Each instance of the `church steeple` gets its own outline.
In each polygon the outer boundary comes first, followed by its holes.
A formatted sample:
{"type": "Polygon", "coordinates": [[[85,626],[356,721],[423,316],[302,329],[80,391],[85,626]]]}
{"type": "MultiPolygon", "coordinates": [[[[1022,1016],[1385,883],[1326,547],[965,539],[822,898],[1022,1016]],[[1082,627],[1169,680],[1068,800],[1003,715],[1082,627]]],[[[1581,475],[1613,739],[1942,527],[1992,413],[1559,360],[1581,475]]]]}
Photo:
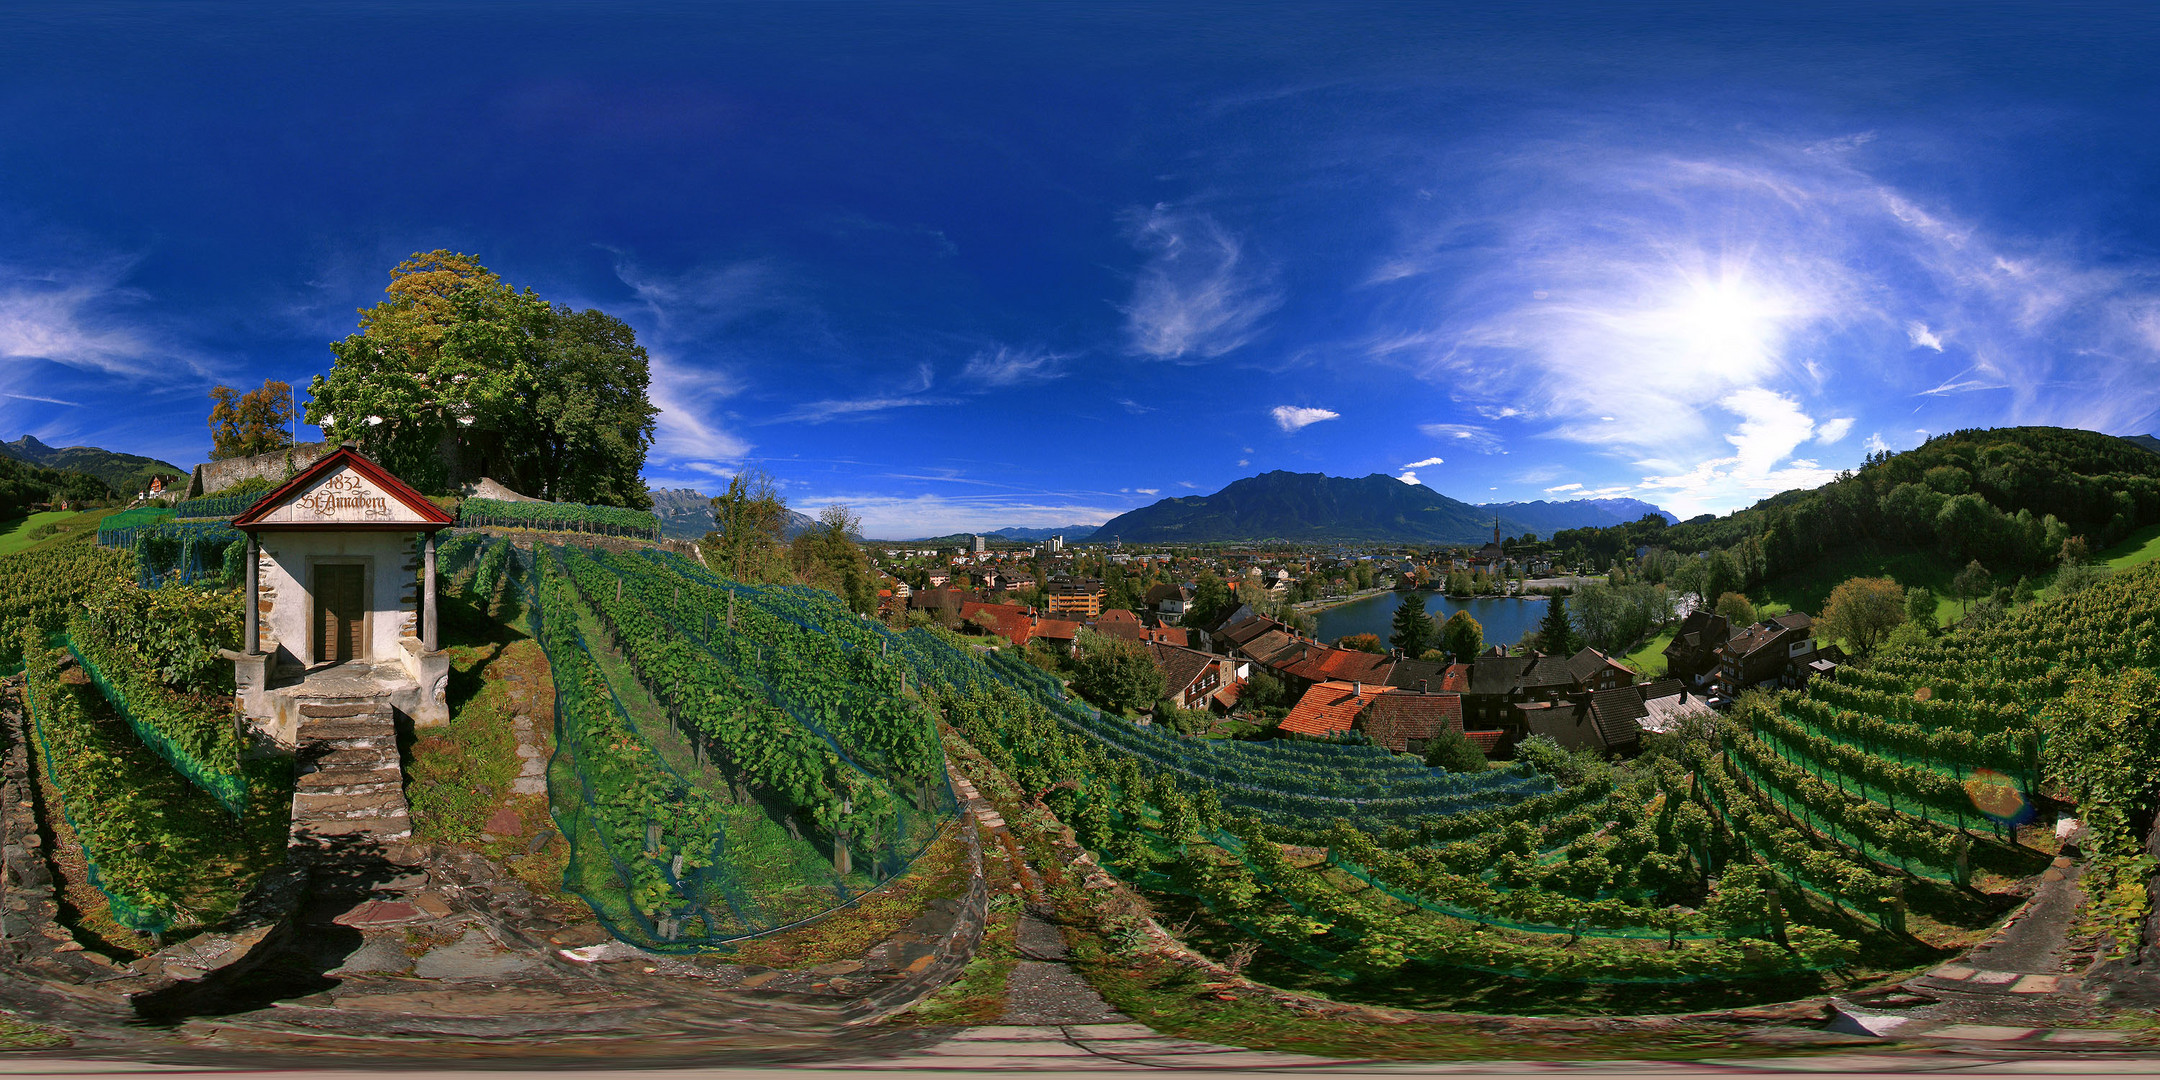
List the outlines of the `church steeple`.
{"type": "Polygon", "coordinates": [[[1496,514],[1494,527],[1493,544],[1497,546],[1501,541],[1501,529],[1499,516],[1496,514]]]}

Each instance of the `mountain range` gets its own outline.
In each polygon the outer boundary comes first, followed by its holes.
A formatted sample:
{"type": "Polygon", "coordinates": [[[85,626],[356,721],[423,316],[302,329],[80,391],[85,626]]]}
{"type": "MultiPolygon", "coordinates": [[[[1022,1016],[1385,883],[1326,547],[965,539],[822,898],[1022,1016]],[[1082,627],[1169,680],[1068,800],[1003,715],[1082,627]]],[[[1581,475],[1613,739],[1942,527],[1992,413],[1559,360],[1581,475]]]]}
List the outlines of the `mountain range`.
{"type": "Polygon", "coordinates": [[[2150,434],[2122,437],[2127,441],[2156,454],[2160,454],[2160,438],[2150,434]]]}
{"type": "Polygon", "coordinates": [[[1599,498],[1562,501],[1509,502],[1481,504],[1479,508],[1520,524],[1543,538],[1559,531],[1587,527],[1600,527],[1634,522],[1647,515],[1659,515],[1669,524],[1678,524],[1679,518],[1652,504],[1631,498],[1599,498]]]}
{"type": "Polygon", "coordinates": [[[1502,536],[1545,535],[1562,528],[1616,524],[1663,510],[1635,500],[1587,500],[1478,506],[1453,499],[1421,484],[1408,484],[1383,473],[1353,479],[1279,470],[1236,481],[1212,495],[1167,498],[1112,519],[1088,538],[1088,542],[1165,543],[1376,541],[1394,543],[1471,544],[1491,539],[1496,523],[1502,536]]]}
{"type": "MultiPolygon", "coordinates": [[[[709,496],[693,489],[652,489],[647,492],[653,500],[653,511],[660,520],[662,535],[667,538],[696,541],[713,531],[714,527],[709,496]]],[[[791,541],[797,536],[817,526],[816,518],[788,509],[782,531],[783,538],[791,541]]]]}
{"type": "Polygon", "coordinates": [[[152,476],[187,477],[192,471],[157,459],[84,446],[54,448],[26,434],[12,442],[0,443],[0,455],[40,467],[82,473],[103,480],[122,495],[131,496],[147,488],[152,476]]]}

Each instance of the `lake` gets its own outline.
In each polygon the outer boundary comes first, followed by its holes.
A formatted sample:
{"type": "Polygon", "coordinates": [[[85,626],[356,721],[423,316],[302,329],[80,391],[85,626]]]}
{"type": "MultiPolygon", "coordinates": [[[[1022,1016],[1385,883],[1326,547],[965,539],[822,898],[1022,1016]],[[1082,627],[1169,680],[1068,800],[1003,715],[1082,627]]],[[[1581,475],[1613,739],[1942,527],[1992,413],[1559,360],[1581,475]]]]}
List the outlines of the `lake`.
{"type": "MultiPolygon", "coordinates": [[[[1513,645],[1526,633],[1536,629],[1546,610],[1544,598],[1517,599],[1488,597],[1455,599],[1425,592],[1427,613],[1442,622],[1458,610],[1465,610],[1483,626],[1485,643],[1513,645]]],[[[1318,639],[1330,643],[1343,636],[1362,633],[1376,633],[1384,645],[1392,631],[1392,620],[1407,593],[1391,591],[1360,599],[1316,614],[1318,639]]]]}

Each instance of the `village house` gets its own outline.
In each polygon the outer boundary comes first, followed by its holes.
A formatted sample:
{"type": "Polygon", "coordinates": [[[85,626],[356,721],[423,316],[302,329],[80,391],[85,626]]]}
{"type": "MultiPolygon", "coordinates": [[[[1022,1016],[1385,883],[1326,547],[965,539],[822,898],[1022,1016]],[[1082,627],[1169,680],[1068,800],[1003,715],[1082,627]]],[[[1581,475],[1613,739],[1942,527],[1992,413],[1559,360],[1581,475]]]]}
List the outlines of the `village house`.
{"type": "Polygon", "coordinates": [[[1150,587],[1143,600],[1145,606],[1166,620],[1179,620],[1186,614],[1194,595],[1192,587],[1188,585],[1164,583],[1150,587]]]}
{"type": "Polygon", "coordinates": [[[1165,697],[1184,709],[1196,710],[1219,706],[1227,710],[1227,705],[1219,701],[1225,692],[1242,685],[1250,676],[1250,665],[1230,658],[1159,642],[1149,642],[1146,646],[1151,659],[1165,678],[1165,697]]]}
{"type": "Polygon", "coordinates": [[[1811,618],[1804,613],[1792,612],[1762,621],[1734,634],[1720,649],[1714,688],[1728,697],[1757,686],[1794,688],[1804,686],[1814,672],[1818,658],[1811,618]]]}
{"type": "Polygon", "coordinates": [[[1699,691],[1705,689],[1719,666],[1720,651],[1733,634],[1726,616],[1698,608],[1686,616],[1663,652],[1668,676],[1679,680],[1691,688],[1699,691]]]}

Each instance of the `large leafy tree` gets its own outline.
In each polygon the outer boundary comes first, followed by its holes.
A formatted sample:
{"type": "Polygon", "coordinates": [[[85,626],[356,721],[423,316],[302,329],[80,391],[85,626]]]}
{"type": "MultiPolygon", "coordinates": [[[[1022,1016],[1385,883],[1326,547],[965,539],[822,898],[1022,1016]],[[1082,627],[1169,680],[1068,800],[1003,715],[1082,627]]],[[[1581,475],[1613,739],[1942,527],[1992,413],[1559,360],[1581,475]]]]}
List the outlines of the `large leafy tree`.
{"type": "Polygon", "coordinates": [[[860,520],[845,507],[835,504],[821,512],[817,526],[798,535],[790,547],[790,559],[798,575],[805,583],[831,591],[840,596],[851,610],[861,614],[872,614],[876,608],[875,578],[868,557],[855,538],[860,529],[860,520]]]}
{"type": "Polygon", "coordinates": [[[1425,756],[1426,766],[1453,772],[1483,772],[1489,764],[1483,753],[1460,731],[1450,727],[1437,732],[1428,745],[1425,756]]]}
{"type": "Polygon", "coordinates": [[[1132,641],[1091,633],[1083,635],[1081,657],[1076,668],[1073,687],[1088,699],[1105,708],[1122,712],[1134,711],[1147,707],[1165,694],[1165,678],[1143,647],[1132,641]]]}
{"type": "Polygon", "coordinates": [[[214,386],[209,395],[215,403],[208,417],[213,439],[211,458],[217,460],[274,452],[293,445],[294,404],[290,385],[282,381],[266,380],[261,387],[243,393],[225,385],[214,386]]]}
{"type": "Polygon", "coordinates": [[[361,313],[360,331],[331,346],[335,359],[330,373],[312,380],[307,418],[337,439],[350,440],[405,479],[438,491],[486,475],[527,493],[557,500],[641,507],[650,505],[641,473],[658,414],[648,397],[649,360],[629,326],[601,312],[548,304],[529,289],[519,293],[471,256],[440,250],[412,256],[393,269],[387,299],[361,313]]]}
{"type": "Polygon", "coordinates": [[[1440,636],[1444,647],[1458,662],[1469,663],[1484,649],[1483,626],[1466,610],[1458,610],[1451,615],[1442,626],[1440,636]]]}
{"type": "Polygon", "coordinates": [[[1853,645],[1856,652],[1867,656],[1894,629],[1908,619],[1906,593],[1895,581],[1885,578],[1851,578],[1835,587],[1825,605],[1818,629],[1822,637],[1832,640],[1843,640],[1853,645]]]}
{"type": "Polygon", "coordinates": [[[744,583],[784,582],[788,575],[785,531],[789,509],[769,474],[760,469],[743,469],[733,475],[725,492],[709,500],[715,529],[705,537],[702,550],[708,566],[720,574],[744,583]]]}

